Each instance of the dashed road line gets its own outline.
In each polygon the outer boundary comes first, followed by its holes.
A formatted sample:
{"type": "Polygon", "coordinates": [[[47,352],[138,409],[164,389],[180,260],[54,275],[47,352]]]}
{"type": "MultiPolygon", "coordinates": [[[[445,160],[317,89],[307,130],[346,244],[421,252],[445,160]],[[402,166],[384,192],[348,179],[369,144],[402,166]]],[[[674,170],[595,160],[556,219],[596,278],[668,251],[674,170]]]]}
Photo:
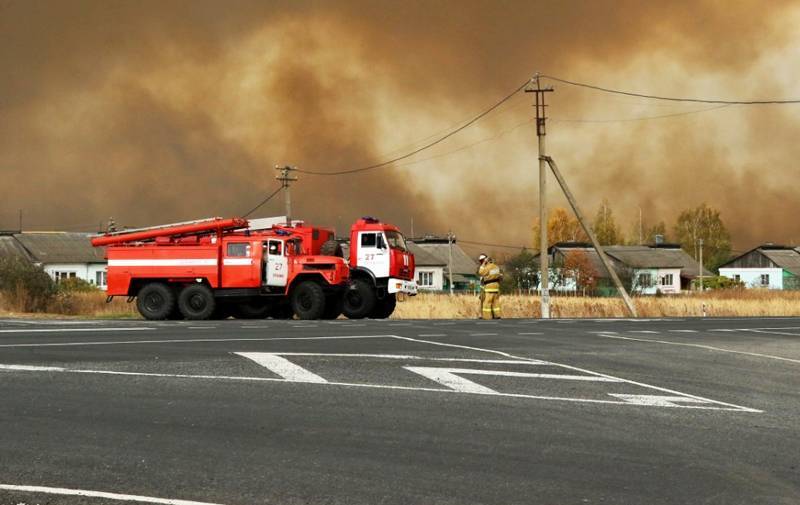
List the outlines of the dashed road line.
{"type": "Polygon", "coordinates": [[[471,333],[468,335],[473,336],[496,336],[499,334],[495,333],[471,333]]]}
{"type": "Polygon", "coordinates": [[[694,347],[708,350],[753,356],[795,363],[800,364],[800,360],[765,354],[719,348],[717,347],[699,344],[658,340],[627,337],[616,335],[605,334],[600,334],[599,337],[624,340],[671,345],[694,347]]]}
{"type": "Polygon", "coordinates": [[[660,333],[658,331],[644,330],[631,330],[630,333],[634,333],[651,334],[656,334],[660,333]]]}
{"type": "Polygon", "coordinates": [[[516,334],[519,335],[541,335],[544,333],[540,332],[520,332],[516,334]]]}
{"type": "Polygon", "coordinates": [[[443,337],[448,335],[444,334],[438,333],[440,334],[420,334],[417,336],[422,337],[443,337]]]}
{"type": "Polygon", "coordinates": [[[697,330],[683,329],[676,329],[674,330],[668,330],[669,332],[676,333],[697,333],[697,330]]]}

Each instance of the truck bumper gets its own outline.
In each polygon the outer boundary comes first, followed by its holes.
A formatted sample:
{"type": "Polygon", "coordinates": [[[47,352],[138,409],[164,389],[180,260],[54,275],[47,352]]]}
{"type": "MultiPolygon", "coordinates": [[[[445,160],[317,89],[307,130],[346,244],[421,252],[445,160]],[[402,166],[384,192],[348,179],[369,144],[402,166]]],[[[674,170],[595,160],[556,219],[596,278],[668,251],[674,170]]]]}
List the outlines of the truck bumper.
{"type": "Polygon", "coordinates": [[[388,282],[387,290],[389,294],[396,293],[402,293],[413,296],[417,294],[417,285],[415,281],[411,281],[395,278],[390,278],[388,282]]]}

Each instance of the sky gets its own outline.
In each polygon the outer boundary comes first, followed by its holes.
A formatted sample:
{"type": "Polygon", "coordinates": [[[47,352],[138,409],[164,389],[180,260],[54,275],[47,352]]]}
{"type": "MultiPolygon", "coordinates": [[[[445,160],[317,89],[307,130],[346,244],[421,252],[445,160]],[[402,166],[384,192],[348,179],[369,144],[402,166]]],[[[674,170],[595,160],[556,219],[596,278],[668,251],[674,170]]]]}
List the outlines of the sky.
{"type": "MultiPolygon", "coordinates": [[[[800,6],[796,2],[718,1],[655,2],[423,1],[70,1],[0,0],[0,228],[15,228],[22,208],[25,229],[93,231],[112,216],[119,225],[141,226],[213,216],[242,215],[277,187],[275,166],[287,164],[318,172],[346,170],[374,164],[414,150],[490,107],[537,73],[646,94],[735,100],[800,98],[796,84],[800,78],[800,6]]],[[[800,105],[728,106],[665,102],[597,92],[556,82],[550,83],[547,152],[557,161],[585,213],[592,215],[605,197],[628,236],[638,224],[640,207],[645,227],[663,219],[670,228],[681,210],[704,203],[719,209],[739,251],[765,241],[800,245],[800,200],[796,192],[800,151],[800,105]]],[[[432,148],[393,165],[360,174],[334,177],[303,174],[292,187],[293,214],[311,223],[335,227],[342,234],[358,216],[373,215],[396,224],[411,235],[455,233],[461,240],[530,246],[538,207],[538,157],[531,94],[519,93],[483,119],[432,148]]],[[[282,200],[277,196],[254,216],[282,215],[282,200]]],[[[551,177],[547,197],[549,206],[567,206],[551,177]]]]}

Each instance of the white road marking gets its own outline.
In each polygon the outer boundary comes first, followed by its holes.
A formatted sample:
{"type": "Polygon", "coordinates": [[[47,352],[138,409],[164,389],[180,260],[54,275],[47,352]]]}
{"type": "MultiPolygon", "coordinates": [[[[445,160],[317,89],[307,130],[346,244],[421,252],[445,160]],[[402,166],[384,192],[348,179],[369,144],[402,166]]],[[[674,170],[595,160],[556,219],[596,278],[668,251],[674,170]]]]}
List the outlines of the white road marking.
{"type": "Polygon", "coordinates": [[[707,331],[714,332],[735,332],[738,330],[732,329],[711,329],[707,331]]]}
{"type": "MultiPolygon", "coordinates": [[[[758,328],[760,329],[740,329],[740,331],[744,331],[749,332],[764,334],[782,335],[789,336],[800,337],[800,334],[790,332],[774,331],[771,329],[764,328],[764,329],[758,328]]],[[[783,329],[785,328],[780,328],[783,329]]]]}
{"type": "Polygon", "coordinates": [[[251,360],[289,381],[296,382],[323,383],[327,383],[327,380],[276,354],[257,352],[240,352],[235,354],[251,360]]]}
{"type": "Polygon", "coordinates": [[[609,395],[611,396],[619,398],[631,404],[647,406],[672,407],[684,407],[684,403],[698,404],[705,403],[704,401],[694,398],[690,398],[682,396],[670,396],[648,395],[613,394],[612,394],[609,395]]]}
{"type": "Polygon", "coordinates": [[[213,503],[175,499],[158,498],[134,495],[113,493],[97,491],[38,486],[31,486],[0,484],[0,490],[4,490],[20,492],[48,494],[67,496],[79,496],[97,498],[120,501],[130,501],[144,503],[149,503],[167,505],[221,505],[213,503]]]}
{"type": "Polygon", "coordinates": [[[105,327],[101,328],[54,328],[44,329],[40,328],[32,329],[4,329],[0,330],[0,333],[42,333],[65,332],[79,332],[124,331],[143,331],[154,330],[157,328],[149,327],[105,327]]]}
{"type": "Polygon", "coordinates": [[[473,382],[462,377],[457,374],[500,376],[523,378],[538,378],[587,381],[610,382],[622,382],[617,379],[587,375],[571,375],[549,374],[506,371],[432,367],[403,366],[408,370],[440,383],[459,392],[493,394],[499,392],[473,382]]]}
{"type": "Polygon", "coordinates": [[[441,337],[446,336],[446,334],[420,334],[419,337],[441,337]]]}
{"type": "Polygon", "coordinates": [[[499,335],[496,333],[471,333],[470,336],[494,336],[499,335]]]}
{"type": "Polygon", "coordinates": [[[660,333],[656,331],[644,330],[631,330],[630,333],[634,333],[651,334],[655,334],[660,333]]]}
{"type": "MultiPolygon", "coordinates": [[[[100,370],[90,370],[64,369],[51,371],[65,373],[119,376],[187,379],[240,381],[247,382],[278,382],[283,383],[292,382],[285,379],[258,377],[175,374],[140,372],[127,372],[100,370]]],[[[614,405],[636,405],[629,402],[618,400],[608,400],[584,398],[576,398],[510,393],[476,393],[469,394],[526,399],[544,400],[614,405]]],[[[306,384],[318,385],[363,388],[443,393],[464,394],[465,392],[448,389],[372,384],[337,382],[327,382],[323,384],[317,383],[308,383],[306,384]]],[[[712,400],[708,400],[708,405],[686,406],[680,405],[680,407],[689,409],[758,412],[762,411],[719,402],[712,400]]],[[[622,378],[622,382],[632,382],[622,378]]],[[[680,396],[684,393],[675,392],[680,396]]],[[[5,365],[0,365],[0,371],[5,365]]]]}
{"type": "Polygon", "coordinates": [[[674,330],[668,330],[669,332],[678,333],[697,333],[697,330],[690,330],[682,329],[684,330],[678,329],[674,330]]]}
{"type": "MultiPolygon", "coordinates": [[[[745,412],[760,413],[764,411],[725,402],[710,399],[644,383],[627,379],[615,377],[610,375],[592,371],[581,368],[554,362],[547,362],[548,364],[576,371],[614,379],[618,379],[622,382],[685,397],[692,398],[713,404],[725,406],[726,408],[712,407],[688,406],[682,408],[715,408],[721,410],[732,410],[745,412]]],[[[465,349],[475,351],[480,351],[503,356],[507,358],[523,360],[531,360],[531,358],[522,357],[501,351],[457,344],[417,339],[395,335],[394,338],[416,342],[420,342],[438,346],[465,349]]],[[[625,338],[623,337],[617,337],[609,336],[609,338],[625,338]]]]}
{"type": "Polygon", "coordinates": [[[453,325],[457,324],[454,322],[440,322],[438,323],[433,323],[434,326],[453,325]]]}
{"type": "Polygon", "coordinates": [[[540,332],[519,332],[521,333],[517,333],[517,335],[541,335],[544,333],[540,332]]]}
{"type": "Polygon", "coordinates": [[[672,345],[694,347],[708,350],[753,356],[796,363],[800,364],[800,360],[771,355],[726,349],[706,345],[689,343],[665,341],[649,339],[640,339],[615,335],[597,335],[600,337],[625,340],[672,345]]]}
{"type": "Polygon", "coordinates": [[[385,354],[325,353],[293,352],[279,352],[274,354],[281,356],[298,356],[321,357],[345,357],[368,358],[386,359],[409,360],[420,360],[450,362],[464,362],[477,363],[500,364],[539,365],[547,365],[551,363],[538,360],[528,360],[522,361],[517,359],[509,360],[486,359],[464,358],[454,358],[432,357],[413,355],[385,354]]]}
{"type": "Polygon", "coordinates": [[[214,329],[218,327],[214,326],[188,326],[185,328],[190,329],[214,329]]]}
{"type": "Polygon", "coordinates": [[[389,338],[394,338],[390,335],[360,335],[358,336],[329,336],[307,337],[272,337],[250,338],[216,338],[194,339],[175,339],[155,340],[121,341],[81,342],[28,343],[12,344],[0,344],[0,348],[35,347],[81,346],[147,344],[182,343],[225,342],[243,342],[298,340],[325,340],[348,339],[389,338]]]}

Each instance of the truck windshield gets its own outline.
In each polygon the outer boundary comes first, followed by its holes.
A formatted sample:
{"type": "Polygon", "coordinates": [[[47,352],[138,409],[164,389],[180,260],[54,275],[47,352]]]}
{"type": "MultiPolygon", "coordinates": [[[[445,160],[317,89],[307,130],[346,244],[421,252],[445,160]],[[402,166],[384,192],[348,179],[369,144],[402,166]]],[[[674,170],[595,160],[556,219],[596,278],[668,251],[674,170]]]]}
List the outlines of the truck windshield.
{"type": "Polygon", "coordinates": [[[386,231],[385,233],[389,247],[399,249],[407,252],[407,248],[404,236],[400,233],[396,231],[386,231]]]}

